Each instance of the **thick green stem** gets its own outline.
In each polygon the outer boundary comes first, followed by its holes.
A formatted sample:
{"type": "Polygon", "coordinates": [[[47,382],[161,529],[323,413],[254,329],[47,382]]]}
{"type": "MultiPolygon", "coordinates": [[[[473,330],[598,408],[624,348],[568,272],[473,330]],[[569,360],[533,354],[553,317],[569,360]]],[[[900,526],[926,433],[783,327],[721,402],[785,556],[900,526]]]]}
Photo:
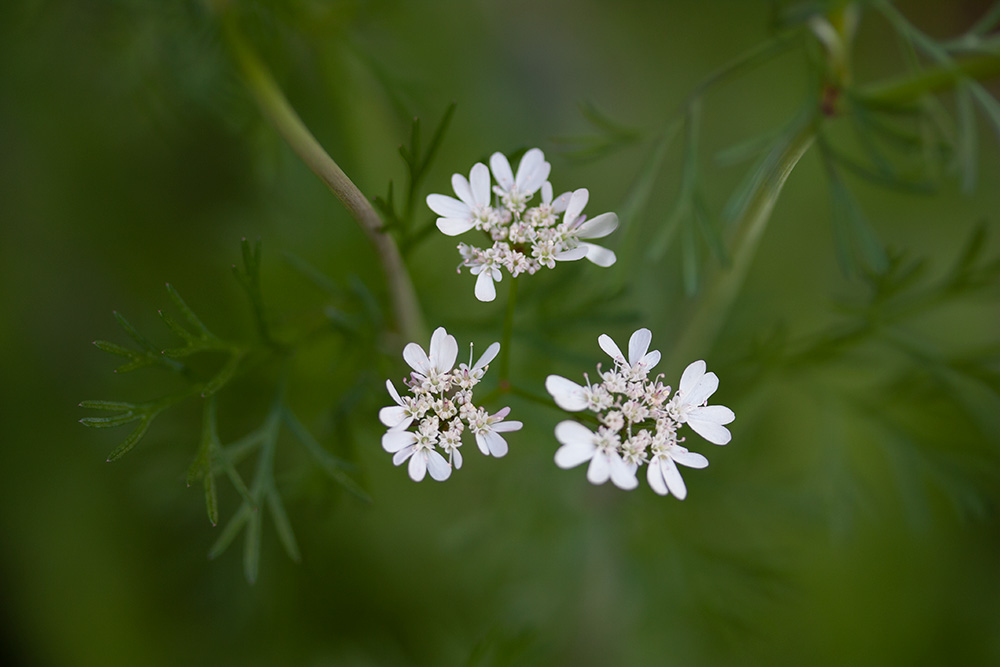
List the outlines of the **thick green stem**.
{"type": "Polygon", "coordinates": [[[732,264],[726,269],[720,269],[698,300],[697,307],[688,322],[669,359],[669,368],[678,368],[702,354],[712,346],[742,287],[778,197],[789,175],[816,137],[816,130],[811,117],[786,141],[775,147],[776,155],[771,171],[761,182],[738,219],[733,244],[732,264]]]}
{"type": "Polygon", "coordinates": [[[224,13],[222,18],[226,36],[248,87],[264,115],[276,130],[303,161],[332,191],[358,223],[375,248],[385,274],[398,327],[409,340],[420,340],[424,338],[425,327],[414,287],[395,241],[385,230],[381,219],[370,202],[316,140],[289,103],[267,68],[246,42],[235,23],[235,17],[230,13],[224,13]]]}
{"type": "Polygon", "coordinates": [[[501,391],[506,391],[509,387],[510,347],[518,287],[518,277],[512,277],[503,326],[500,355],[499,368],[499,379],[501,391]]]}

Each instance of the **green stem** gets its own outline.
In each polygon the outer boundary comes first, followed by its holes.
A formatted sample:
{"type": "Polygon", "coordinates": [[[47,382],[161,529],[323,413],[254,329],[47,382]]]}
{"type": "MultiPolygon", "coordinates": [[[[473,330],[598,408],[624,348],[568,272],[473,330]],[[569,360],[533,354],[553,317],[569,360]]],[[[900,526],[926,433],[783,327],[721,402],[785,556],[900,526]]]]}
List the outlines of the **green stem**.
{"type": "Polygon", "coordinates": [[[224,32],[248,87],[265,117],[301,159],[330,189],[355,219],[375,248],[387,280],[398,328],[410,340],[420,340],[424,338],[425,327],[415,289],[395,241],[385,230],[381,219],[370,202],[317,141],[291,106],[269,71],[247,43],[236,24],[235,16],[229,11],[222,14],[224,32]]]}
{"type": "Polygon", "coordinates": [[[518,288],[518,277],[512,277],[503,326],[500,355],[499,368],[499,382],[501,391],[507,391],[509,387],[510,345],[512,336],[513,324],[518,288]]]}
{"type": "Polygon", "coordinates": [[[1000,76],[1000,56],[992,55],[982,55],[968,58],[948,64],[941,64],[924,70],[919,73],[860,88],[853,92],[854,98],[867,107],[889,109],[901,107],[916,102],[925,95],[953,89],[961,78],[966,77],[978,80],[990,79],[1000,76]]]}
{"type": "Polygon", "coordinates": [[[775,147],[775,158],[771,171],[760,183],[736,222],[732,263],[728,270],[720,270],[698,300],[698,306],[689,320],[671,354],[669,367],[676,369],[706,351],[712,346],[742,287],[778,197],[789,175],[815,139],[816,128],[810,116],[790,138],[775,147]]]}

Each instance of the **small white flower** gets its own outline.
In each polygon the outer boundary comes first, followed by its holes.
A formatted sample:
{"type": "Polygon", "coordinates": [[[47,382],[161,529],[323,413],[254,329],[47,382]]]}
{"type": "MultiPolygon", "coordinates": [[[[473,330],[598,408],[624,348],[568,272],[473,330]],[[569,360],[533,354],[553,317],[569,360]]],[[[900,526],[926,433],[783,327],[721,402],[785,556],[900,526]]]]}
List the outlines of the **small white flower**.
{"type": "Polygon", "coordinates": [[[520,430],[524,425],[519,421],[503,421],[510,411],[510,407],[504,407],[492,416],[488,415],[485,410],[480,410],[478,417],[470,421],[470,430],[474,433],[478,447],[483,454],[498,457],[504,456],[508,451],[508,446],[506,440],[499,433],[520,430]]]}
{"type": "Polygon", "coordinates": [[[565,250],[557,259],[568,261],[586,258],[595,264],[605,268],[614,264],[617,258],[614,252],[601,246],[578,240],[602,238],[610,234],[617,229],[619,223],[616,213],[607,212],[589,220],[581,214],[589,199],[589,192],[585,187],[573,192],[564,215],[563,224],[569,237],[573,239],[575,247],[565,250]]]}
{"type": "Polygon", "coordinates": [[[607,427],[616,432],[620,431],[625,426],[625,421],[621,411],[613,410],[604,415],[603,422],[607,427]]]}
{"type": "Polygon", "coordinates": [[[389,431],[383,436],[382,445],[385,450],[394,454],[393,463],[398,466],[409,460],[408,473],[412,480],[419,482],[423,480],[427,471],[435,481],[444,481],[450,476],[452,468],[442,455],[433,448],[433,444],[422,436],[409,431],[389,431]]]}
{"type": "Polygon", "coordinates": [[[613,396],[604,385],[593,384],[583,389],[588,409],[595,412],[601,412],[613,407],[617,402],[613,396]]]}
{"type": "Polygon", "coordinates": [[[542,203],[540,208],[543,214],[549,213],[556,214],[564,212],[568,205],[573,192],[565,192],[553,200],[553,188],[550,182],[547,181],[542,185],[541,194],[542,203]]]}
{"type": "Polygon", "coordinates": [[[480,223],[488,220],[490,216],[490,176],[488,167],[478,162],[471,170],[469,181],[460,174],[453,174],[452,179],[453,188],[459,199],[444,195],[436,194],[427,195],[426,201],[429,208],[440,216],[436,223],[440,231],[450,236],[458,235],[470,230],[480,223]]]}
{"type": "Polygon", "coordinates": [[[624,375],[614,371],[610,371],[602,374],[603,386],[610,394],[624,394],[627,389],[627,381],[624,375]]]}
{"type": "Polygon", "coordinates": [[[462,468],[463,459],[460,448],[462,444],[461,437],[465,427],[461,419],[455,419],[449,421],[448,430],[442,433],[440,440],[440,445],[449,455],[448,461],[456,469],[462,468]]]}
{"type": "Polygon", "coordinates": [[[665,496],[671,493],[680,500],[684,499],[687,493],[685,484],[676,465],[678,463],[696,469],[708,467],[708,460],[700,454],[694,453],[679,445],[675,444],[662,449],[651,458],[647,470],[647,480],[650,486],[657,494],[665,496]]]}
{"type": "Polygon", "coordinates": [[[627,490],[634,489],[638,484],[635,474],[635,467],[625,463],[615,447],[617,436],[608,432],[596,434],[578,422],[572,421],[562,421],[556,427],[555,432],[556,438],[562,445],[555,455],[555,462],[560,468],[568,469],[589,461],[587,477],[592,484],[602,484],[609,479],[618,487],[627,490]]]}
{"type": "Polygon", "coordinates": [[[379,420],[391,430],[406,430],[415,419],[420,418],[422,414],[416,401],[408,397],[405,399],[401,398],[391,381],[386,379],[386,388],[397,405],[382,408],[379,413],[379,420]]]}
{"type": "Polygon", "coordinates": [[[444,376],[449,374],[455,363],[458,350],[457,342],[453,336],[449,335],[443,327],[440,327],[433,332],[430,345],[430,355],[424,352],[423,348],[416,343],[411,342],[406,345],[403,351],[404,360],[411,366],[420,380],[426,379],[430,381],[433,388],[444,376]]]}
{"type": "Polygon", "coordinates": [[[644,421],[649,415],[649,409],[643,403],[633,400],[628,400],[622,405],[621,414],[631,423],[635,424],[644,421]]]}
{"type": "Polygon", "coordinates": [[[697,433],[713,444],[726,445],[731,439],[731,432],[723,426],[732,422],[735,418],[733,411],[723,406],[707,406],[707,400],[718,388],[719,381],[715,373],[706,372],[706,364],[702,359],[689,365],[683,372],[678,389],[669,406],[673,418],[680,423],[685,423],[697,433]]]}
{"type": "Polygon", "coordinates": [[[638,379],[645,379],[648,371],[658,363],[661,357],[659,350],[649,351],[652,335],[649,329],[641,328],[632,334],[629,341],[629,354],[627,360],[615,342],[607,334],[602,334],[598,339],[599,346],[613,359],[618,366],[629,370],[632,375],[638,379]]]}
{"type": "Polygon", "coordinates": [[[494,283],[502,281],[502,274],[499,268],[491,262],[487,262],[470,268],[470,273],[478,276],[477,279],[474,292],[477,299],[484,302],[492,302],[496,297],[496,291],[494,283]]]}
{"type": "Polygon", "coordinates": [[[473,386],[478,383],[485,373],[489,363],[496,357],[500,350],[500,346],[499,342],[495,342],[487,348],[473,366],[472,359],[473,350],[470,343],[470,366],[463,363],[454,371],[455,381],[464,389],[469,389],[473,386]]]}
{"type": "Polygon", "coordinates": [[[502,153],[496,152],[490,157],[490,167],[498,184],[493,191],[500,196],[504,205],[514,212],[519,212],[524,209],[525,204],[546,181],[550,172],[551,165],[545,161],[543,152],[536,147],[527,151],[520,161],[516,177],[513,174],[508,159],[502,153]]]}

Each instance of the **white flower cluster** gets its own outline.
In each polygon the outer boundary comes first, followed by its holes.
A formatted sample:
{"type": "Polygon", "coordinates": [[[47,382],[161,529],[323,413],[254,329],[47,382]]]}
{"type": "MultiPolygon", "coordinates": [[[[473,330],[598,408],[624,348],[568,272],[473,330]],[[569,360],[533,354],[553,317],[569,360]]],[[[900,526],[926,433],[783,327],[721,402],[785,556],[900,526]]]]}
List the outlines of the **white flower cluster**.
{"type": "Polygon", "coordinates": [[[390,380],[385,381],[387,388],[396,405],[380,409],[379,419],[388,429],[382,439],[383,448],[394,455],[393,462],[397,466],[409,460],[408,475],[415,481],[421,481],[427,472],[438,482],[450,477],[452,468],[461,468],[463,459],[461,454],[462,436],[467,429],[474,435],[479,449],[487,456],[502,457],[508,452],[508,445],[500,433],[520,430],[523,423],[516,421],[503,421],[510,411],[508,406],[492,415],[473,404],[473,391],[500,350],[499,342],[491,344],[474,365],[470,354],[469,365],[461,364],[454,369],[458,351],[457,340],[442,327],[433,332],[428,355],[417,343],[410,343],[404,348],[403,357],[413,370],[405,382],[413,396],[401,397],[390,380]],[[447,461],[437,448],[449,455],[447,461]],[[415,423],[416,431],[406,430],[415,423]]]}
{"type": "Polygon", "coordinates": [[[640,465],[647,464],[647,481],[658,495],[672,494],[679,499],[686,498],[686,488],[676,464],[694,468],[705,468],[709,461],[700,454],[688,451],[677,431],[685,424],[708,441],[718,445],[726,445],[732,436],[725,426],[736,418],[728,407],[705,405],[718,386],[718,377],[707,371],[705,361],[695,361],[683,372],[678,389],[671,398],[671,388],[661,382],[662,374],[650,380],[649,371],[661,360],[659,351],[648,352],[652,333],[647,329],[639,329],[630,338],[627,360],[610,336],[599,336],[600,347],[614,359],[614,369],[602,373],[598,364],[599,382],[583,386],[557,375],[547,376],[546,388],[560,408],[573,412],[587,410],[596,413],[600,424],[596,432],[575,421],[563,421],[556,426],[555,435],[561,446],[554,458],[560,468],[567,469],[589,461],[588,480],[599,485],[610,479],[617,487],[628,490],[638,486],[636,472],[640,465]]]}
{"type": "Polygon", "coordinates": [[[606,237],[618,227],[618,219],[615,213],[605,213],[589,220],[582,213],[590,195],[585,188],[565,193],[554,199],[552,184],[547,181],[551,167],[540,149],[534,148],[524,153],[515,176],[506,157],[498,152],[491,156],[489,169],[481,163],[474,165],[467,180],[462,174],[453,174],[452,185],[458,198],[432,193],[426,200],[430,209],[440,216],[436,226],[446,235],[455,236],[473,229],[482,230],[492,241],[492,246],[486,249],[460,242],[458,249],[464,266],[477,276],[475,295],[481,301],[493,301],[496,295],[494,283],[502,279],[502,268],[515,277],[522,273],[534,274],[543,267],[554,268],[557,261],[570,261],[585,258],[602,267],[611,266],[616,260],[615,252],[582,240],[606,237]],[[540,188],[542,201],[529,208],[528,204],[540,188]],[[492,187],[496,200],[491,196],[491,173],[497,184],[492,187]]]}

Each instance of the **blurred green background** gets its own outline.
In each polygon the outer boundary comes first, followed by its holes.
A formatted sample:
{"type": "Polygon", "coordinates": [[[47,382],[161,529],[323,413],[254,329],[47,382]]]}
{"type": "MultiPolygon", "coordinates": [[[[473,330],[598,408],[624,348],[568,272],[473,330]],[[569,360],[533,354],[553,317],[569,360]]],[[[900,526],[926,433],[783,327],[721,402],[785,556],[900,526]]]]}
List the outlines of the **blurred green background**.
{"type": "MultiPolygon", "coordinates": [[[[265,520],[261,574],[253,587],[244,582],[239,542],[213,562],[205,556],[221,528],[209,526],[200,490],[183,482],[199,438],[199,406],[192,402],[162,416],[134,452],[110,465],[104,459],[126,433],[83,429],[81,399],[147,399],[172,388],[157,371],[112,375],[116,361],[90,345],[95,338],[127,343],[111,314],[117,309],[162,346],[173,344],[155,312],[170,305],[163,284],[171,282],[214,331],[237,338],[252,336],[251,316],[232,274],[242,236],[263,241],[265,295],[275,321],[294,322],[322,309],[329,297],[295,271],[293,256],[319,269],[346,292],[361,283],[390,317],[375,254],[346,212],[265,123],[240,82],[206,3],[36,0],[0,4],[0,366],[3,431],[0,458],[0,659],[25,665],[350,664],[1000,664],[1000,420],[997,285],[990,284],[967,299],[943,297],[899,327],[923,358],[890,336],[768,371],[784,331],[793,341],[828,330],[865,288],[836,265],[827,180],[814,150],[792,174],[720,340],[700,353],[722,380],[715,400],[736,410],[731,446],[703,450],[712,466],[686,474],[686,501],[587,484],[583,470],[559,471],[552,462],[558,412],[512,397],[506,402],[526,425],[503,460],[483,459],[467,444],[466,466],[445,483],[412,483],[381,449],[377,409],[389,402],[381,383],[404,375],[399,339],[377,335],[365,343],[336,334],[300,351],[289,385],[290,401],[326,448],[353,461],[373,503],[359,502],[332,483],[289,442],[278,452],[278,481],[304,556],[291,563],[265,520]],[[944,372],[941,359],[968,361],[968,374],[944,372]]],[[[405,180],[397,151],[415,114],[430,128],[454,100],[455,117],[422,193],[450,193],[449,178],[491,153],[540,146],[551,161],[554,189],[590,188],[592,213],[619,209],[637,179],[666,116],[713,70],[769,36],[782,4],[731,1],[284,2],[241,4],[250,37],[311,130],[369,197],[405,180]],[[593,160],[572,159],[566,138],[594,132],[579,109],[585,101],[644,138],[593,160]]],[[[577,379],[603,359],[595,338],[604,331],[622,342],[639,325],[652,328],[654,346],[668,353],[697,300],[684,297],[677,255],[621,263],[608,271],[575,265],[524,281],[512,351],[512,377],[537,391],[550,371],[577,379]],[[578,306],[605,281],[626,287],[602,302],[578,306]]],[[[886,246],[926,259],[928,281],[948,270],[978,223],[995,233],[1000,201],[997,136],[979,119],[976,187],[968,193],[948,171],[933,194],[901,193],[848,177],[852,192],[886,246]]],[[[713,161],[716,152],[788,121],[813,89],[801,53],[793,51],[706,96],[701,140],[706,202],[718,212],[748,166],[713,161]]],[[[494,305],[475,302],[470,275],[455,275],[454,241],[435,233],[407,256],[428,322],[481,347],[499,338],[505,287],[494,305]]],[[[265,368],[220,397],[220,430],[230,441],[259,424],[274,387],[265,368]]],[[[864,12],[855,49],[858,80],[901,74],[904,60],[884,18],[864,12]]],[[[899,2],[900,10],[937,39],[958,35],[990,8],[990,2],[899,2]]],[[[667,217],[682,175],[675,145],[641,218],[621,220],[643,243],[667,217]]],[[[219,497],[224,522],[240,502],[229,489],[219,497]]],[[[993,232],[983,252],[995,258],[1000,246],[993,232]]],[[[682,367],[660,369],[675,384],[682,367]]]]}

